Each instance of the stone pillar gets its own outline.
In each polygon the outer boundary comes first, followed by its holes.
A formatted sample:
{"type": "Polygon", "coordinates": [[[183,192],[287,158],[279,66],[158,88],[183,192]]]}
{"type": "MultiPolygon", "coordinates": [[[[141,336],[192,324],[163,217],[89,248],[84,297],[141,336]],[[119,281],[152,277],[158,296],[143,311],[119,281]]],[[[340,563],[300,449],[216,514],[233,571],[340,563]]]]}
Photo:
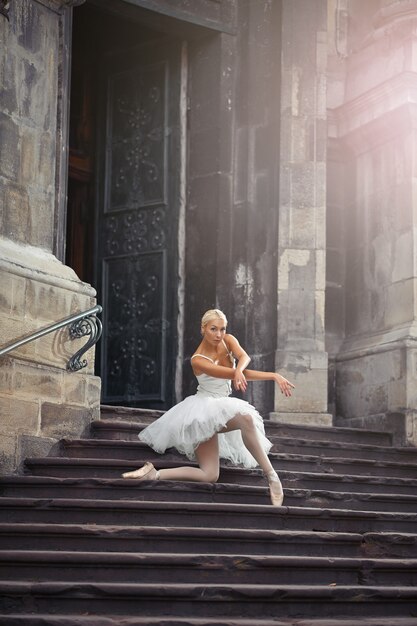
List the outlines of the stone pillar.
{"type": "Polygon", "coordinates": [[[284,0],[282,4],[282,69],[279,224],[278,297],[278,333],[275,369],[294,382],[296,388],[292,399],[285,399],[277,390],[275,396],[275,410],[270,419],[295,423],[331,424],[331,417],[327,411],[327,375],[328,362],[324,341],[326,159],[326,76],[327,44],[327,0],[284,0]]]}
{"type": "MultiPolygon", "coordinates": [[[[63,112],[63,104],[68,97],[63,72],[63,55],[69,44],[68,12],[73,2],[16,0],[10,4],[10,22],[0,15],[0,309],[1,346],[70,315],[87,309],[95,303],[95,292],[90,285],[82,283],[71,269],[59,261],[54,254],[57,237],[63,238],[63,231],[57,232],[56,225],[64,222],[56,218],[61,209],[62,187],[65,173],[62,158],[67,120],[63,112]]],[[[89,368],[77,373],[69,373],[66,369],[68,359],[84,340],[69,341],[68,328],[28,344],[0,360],[0,438],[1,472],[14,471],[25,454],[46,454],[61,436],[81,435],[93,417],[99,416],[100,381],[94,374],[94,352],[88,354],[89,368]]]]}
{"type": "Polygon", "coordinates": [[[415,192],[416,188],[417,146],[417,1],[412,0],[404,2],[384,2],[372,22],[372,31],[362,37],[347,60],[346,73],[345,103],[335,110],[333,136],[345,150],[347,181],[345,205],[346,251],[346,318],[345,339],[337,358],[337,420],[340,425],[361,426],[394,431],[397,443],[417,443],[417,392],[416,257],[417,241],[415,192]]]}

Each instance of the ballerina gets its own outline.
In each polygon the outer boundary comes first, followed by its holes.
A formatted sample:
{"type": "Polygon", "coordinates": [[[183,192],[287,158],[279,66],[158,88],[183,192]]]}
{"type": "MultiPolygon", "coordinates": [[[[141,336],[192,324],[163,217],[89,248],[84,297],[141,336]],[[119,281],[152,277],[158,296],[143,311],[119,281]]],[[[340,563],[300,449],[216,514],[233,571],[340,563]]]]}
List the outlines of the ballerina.
{"type": "Polygon", "coordinates": [[[274,380],[285,396],[290,397],[294,385],[278,373],[246,369],[251,359],[233,335],[226,333],[227,319],[223,312],[218,309],[211,309],[204,314],[201,323],[202,341],[191,358],[192,368],[198,382],[197,393],[184,399],[143,430],[137,437],[162,455],[171,446],[191,460],[197,460],[199,467],[180,467],[158,470],[149,462],[139,469],[122,474],[125,479],[217,482],[219,475],[219,457],[248,468],[260,466],[269,484],[271,501],[274,506],[281,506],[284,494],[280,480],[268,457],[272,444],[266,437],[262,417],[254,407],[243,400],[229,396],[232,390],[232,381],[235,389],[244,392],[247,388],[247,381],[274,380]]]}

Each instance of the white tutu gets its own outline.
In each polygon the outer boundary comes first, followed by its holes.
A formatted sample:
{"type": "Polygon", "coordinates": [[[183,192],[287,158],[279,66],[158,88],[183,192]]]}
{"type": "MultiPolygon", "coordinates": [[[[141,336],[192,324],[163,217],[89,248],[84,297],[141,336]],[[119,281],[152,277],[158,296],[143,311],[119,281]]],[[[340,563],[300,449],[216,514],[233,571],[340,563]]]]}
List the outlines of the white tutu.
{"type": "Polygon", "coordinates": [[[172,408],[139,434],[139,439],[162,455],[168,448],[174,447],[191,460],[195,460],[195,449],[201,443],[211,438],[214,434],[218,432],[219,448],[219,454],[221,458],[229,460],[234,464],[241,464],[247,468],[257,467],[257,462],[244,445],[240,430],[224,433],[219,433],[230,419],[239,414],[248,414],[252,416],[258,432],[259,440],[267,455],[273,445],[266,437],[262,418],[255,408],[245,401],[227,396],[230,391],[230,382],[216,379],[204,375],[197,377],[200,383],[199,390],[196,395],[190,396],[172,408]],[[207,387],[211,381],[217,386],[216,390],[207,387]],[[201,389],[204,381],[207,389],[201,389]]]}

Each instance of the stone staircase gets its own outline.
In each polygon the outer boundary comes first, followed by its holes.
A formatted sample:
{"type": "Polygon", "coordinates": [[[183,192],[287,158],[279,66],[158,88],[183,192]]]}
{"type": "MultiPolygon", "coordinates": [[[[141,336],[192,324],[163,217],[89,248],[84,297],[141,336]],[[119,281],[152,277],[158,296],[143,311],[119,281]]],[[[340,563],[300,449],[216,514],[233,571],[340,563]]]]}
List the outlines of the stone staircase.
{"type": "Polygon", "coordinates": [[[0,477],[0,624],[6,626],[153,626],[409,626],[417,626],[417,448],[392,448],[390,434],[350,429],[267,424],[268,435],[274,442],[272,461],[284,484],[285,500],[283,508],[272,508],[261,472],[223,466],[218,484],[124,481],[119,474],[152,459],[161,468],[185,463],[173,450],[161,457],[138,441],[137,433],[159,414],[152,411],[103,407],[102,420],[92,424],[92,439],[61,441],[61,457],[26,459],[26,475],[0,477]]]}

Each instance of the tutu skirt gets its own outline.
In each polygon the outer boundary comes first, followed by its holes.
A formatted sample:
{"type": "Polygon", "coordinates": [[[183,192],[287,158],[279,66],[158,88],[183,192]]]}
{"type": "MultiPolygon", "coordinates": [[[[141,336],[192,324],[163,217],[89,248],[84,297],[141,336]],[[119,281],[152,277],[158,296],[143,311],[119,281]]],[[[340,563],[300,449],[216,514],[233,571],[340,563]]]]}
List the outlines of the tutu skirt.
{"type": "Polygon", "coordinates": [[[217,397],[198,393],[188,397],[173,407],[139,434],[139,439],[150,446],[158,453],[162,454],[169,448],[174,448],[191,460],[195,460],[195,450],[201,443],[210,439],[214,434],[218,432],[219,450],[219,457],[228,460],[233,464],[240,464],[247,468],[257,467],[257,462],[244,445],[240,430],[224,433],[219,433],[235,415],[240,414],[248,414],[252,416],[257,430],[259,440],[267,455],[273,445],[266,437],[262,418],[255,408],[247,402],[240,399],[229,397],[217,397]]]}

